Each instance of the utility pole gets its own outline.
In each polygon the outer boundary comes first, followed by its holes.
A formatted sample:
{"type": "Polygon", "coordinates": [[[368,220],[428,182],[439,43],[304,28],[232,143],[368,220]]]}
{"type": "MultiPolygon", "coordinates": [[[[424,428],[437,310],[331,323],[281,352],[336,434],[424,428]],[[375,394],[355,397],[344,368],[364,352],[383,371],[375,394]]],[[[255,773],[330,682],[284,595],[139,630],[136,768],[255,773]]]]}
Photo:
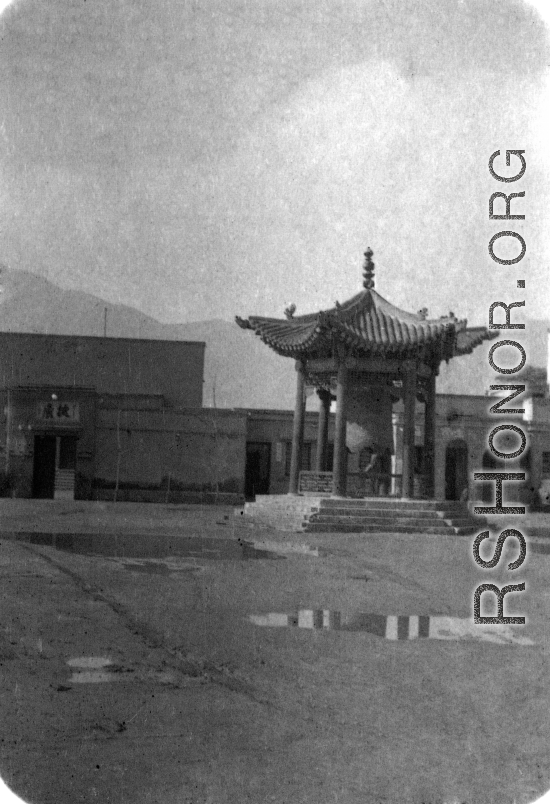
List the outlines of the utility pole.
{"type": "Polygon", "coordinates": [[[122,449],[121,444],[121,436],[120,432],[121,422],[121,411],[120,406],[117,412],[117,427],[116,431],[117,435],[117,451],[116,474],[114,494],[113,502],[117,502],[119,489],[120,475],[121,453],[122,449]]]}

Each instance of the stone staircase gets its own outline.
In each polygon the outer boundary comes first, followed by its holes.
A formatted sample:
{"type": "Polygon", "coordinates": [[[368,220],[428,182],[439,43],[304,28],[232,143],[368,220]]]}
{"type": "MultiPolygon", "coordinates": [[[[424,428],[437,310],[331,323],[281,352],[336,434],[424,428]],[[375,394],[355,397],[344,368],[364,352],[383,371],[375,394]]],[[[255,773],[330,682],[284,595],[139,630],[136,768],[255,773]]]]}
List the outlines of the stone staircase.
{"type": "Polygon", "coordinates": [[[405,500],[393,498],[375,498],[361,499],[280,495],[256,496],[256,502],[246,503],[243,515],[250,523],[272,527],[282,531],[368,533],[416,533],[446,535],[468,535],[480,530],[486,521],[482,518],[474,518],[469,511],[467,504],[463,502],[432,500],[405,500]]]}
{"type": "Polygon", "coordinates": [[[56,467],[55,474],[54,499],[74,500],[75,473],[75,470],[63,470],[56,467]]]}

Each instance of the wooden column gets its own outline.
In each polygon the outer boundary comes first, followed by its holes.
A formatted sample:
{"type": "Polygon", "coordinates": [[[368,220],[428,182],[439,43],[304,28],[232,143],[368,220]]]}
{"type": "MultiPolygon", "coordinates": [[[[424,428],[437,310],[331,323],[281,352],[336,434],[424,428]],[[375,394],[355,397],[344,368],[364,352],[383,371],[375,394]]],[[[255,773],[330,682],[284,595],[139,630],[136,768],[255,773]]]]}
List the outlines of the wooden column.
{"type": "Polygon", "coordinates": [[[435,372],[427,381],[425,397],[424,445],[424,473],[426,477],[426,493],[429,498],[435,497],[435,448],[436,426],[436,377],[435,372]]]}
{"type": "Polygon", "coordinates": [[[300,361],[296,361],[296,374],[297,378],[295,407],[293,425],[293,433],[290,470],[289,493],[294,495],[298,494],[299,486],[299,475],[301,467],[302,450],[304,430],[305,412],[305,389],[304,366],[300,361]]]}
{"type": "Polygon", "coordinates": [[[325,471],[326,467],[326,461],[328,438],[329,415],[330,413],[331,395],[329,391],[325,389],[318,389],[317,393],[321,403],[319,412],[317,445],[316,466],[316,471],[319,472],[325,471]]]}
{"type": "Polygon", "coordinates": [[[402,497],[407,498],[414,498],[414,459],[415,437],[415,414],[416,392],[416,365],[410,364],[405,368],[404,385],[404,413],[403,436],[402,469],[402,497]]]}
{"type": "Polygon", "coordinates": [[[346,450],[346,401],[347,379],[347,368],[344,360],[342,359],[338,363],[337,386],[337,401],[334,446],[333,477],[333,496],[345,496],[346,490],[347,457],[346,450]]]}

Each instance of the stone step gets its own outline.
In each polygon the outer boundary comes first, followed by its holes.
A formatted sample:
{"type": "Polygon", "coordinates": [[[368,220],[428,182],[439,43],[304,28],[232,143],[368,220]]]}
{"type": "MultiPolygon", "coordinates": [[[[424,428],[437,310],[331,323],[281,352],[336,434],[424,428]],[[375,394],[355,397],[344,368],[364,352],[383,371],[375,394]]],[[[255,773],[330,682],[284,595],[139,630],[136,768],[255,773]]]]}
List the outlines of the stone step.
{"type": "Polygon", "coordinates": [[[248,506],[252,505],[257,507],[265,505],[269,507],[278,506],[288,508],[307,508],[312,504],[319,503],[319,498],[296,498],[292,497],[284,498],[277,496],[270,500],[269,496],[265,497],[257,497],[255,501],[250,501],[244,504],[248,506]]]}
{"type": "Polygon", "coordinates": [[[317,495],[308,496],[302,495],[293,495],[281,494],[279,495],[256,495],[254,502],[250,504],[256,505],[266,503],[270,505],[281,503],[288,505],[302,505],[306,506],[314,502],[330,498],[317,495]]]}
{"type": "Polygon", "coordinates": [[[296,497],[285,495],[260,495],[255,502],[246,503],[242,517],[248,522],[255,523],[283,531],[379,533],[421,533],[451,535],[469,534],[479,530],[485,523],[484,518],[473,518],[466,503],[459,501],[386,499],[382,498],[354,499],[350,498],[296,497]]]}
{"type": "Polygon", "coordinates": [[[436,509],[427,508],[411,509],[404,508],[402,509],[370,508],[355,506],[336,507],[316,506],[311,509],[312,514],[320,513],[333,516],[359,515],[366,516],[374,516],[380,518],[390,518],[401,515],[413,518],[425,519],[430,517],[434,519],[440,518],[469,517],[469,513],[467,509],[450,509],[446,508],[436,509]]]}
{"type": "Polygon", "coordinates": [[[287,518],[263,516],[265,517],[254,517],[246,520],[254,524],[267,526],[283,530],[300,530],[308,521],[308,517],[287,518]]]}
{"type": "Polygon", "coordinates": [[[279,517],[270,517],[267,516],[263,517],[254,517],[249,520],[255,523],[270,525],[275,527],[289,525],[299,527],[304,523],[309,521],[308,517],[283,518],[279,517]]]}
{"type": "Polygon", "coordinates": [[[406,500],[399,498],[376,497],[370,498],[355,498],[321,497],[316,496],[308,497],[298,497],[291,495],[258,495],[254,501],[245,502],[245,506],[261,507],[266,506],[270,508],[277,507],[288,509],[307,508],[311,506],[338,507],[351,505],[361,507],[381,507],[390,509],[397,508],[415,508],[422,507],[432,509],[442,507],[446,507],[454,509],[459,509],[467,507],[465,503],[460,501],[428,500],[421,499],[413,500],[406,500]]]}
{"type": "Polygon", "coordinates": [[[420,529],[409,526],[387,524],[382,526],[368,525],[346,524],[339,522],[336,526],[331,523],[308,523],[304,528],[305,532],[312,533],[391,533],[443,535],[466,535],[473,534],[477,528],[457,528],[445,525],[435,526],[420,529]]]}
{"type": "Polygon", "coordinates": [[[337,532],[344,528],[351,527],[359,531],[378,532],[391,532],[403,530],[404,532],[427,533],[447,533],[461,531],[461,532],[476,533],[480,530],[475,525],[459,525],[443,523],[439,524],[419,525],[415,523],[398,522],[379,524],[381,523],[361,522],[344,522],[340,520],[336,522],[314,522],[304,523],[300,529],[304,529],[308,530],[312,527],[322,526],[323,528],[333,532],[337,532]]]}
{"type": "Polygon", "coordinates": [[[351,506],[365,508],[383,508],[389,510],[404,510],[427,509],[431,510],[438,509],[460,510],[467,509],[467,504],[461,501],[437,500],[405,500],[397,498],[392,499],[379,497],[377,498],[366,498],[362,499],[348,498],[321,498],[318,504],[322,507],[346,507],[351,506]]]}
{"type": "Polygon", "coordinates": [[[73,490],[75,481],[75,474],[74,470],[69,470],[55,469],[55,491],[64,490],[73,490]]]}
{"type": "Polygon", "coordinates": [[[343,516],[350,515],[381,518],[388,519],[401,516],[405,516],[411,519],[431,519],[435,520],[449,518],[459,518],[478,519],[466,509],[449,510],[447,509],[421,509],[415,510],[407,509],[395,510],[389,511],[385,509],[368,509],[355,507],[343,508],[335,508],[315,507],[309,510],[311,514],[321,514],[329,516],[343,516]]]}
{"type": "Polygon", "coordinates": [[[315,506],[310,505],[302,507],[295,507],[278,504],[270,506],[264,503],[260,505],[253,503],[246,503],[244,510],[247,511],[279,511],[285,513],[298,513],[309,512],[315,506]]]}
{"type": "Polygon", "coordinates": [[[474,520],[466,518],[438,518],[434,517],[428,518],[412,518],[404,516],[384,517],[376,517],[356,515],[346,515],[334,516],[321,513],[311,515],[308,521],[311,523],[325,522],[335,524],[341,523],[362,524],[377,526],[393,526],[394,524],[414,527],[419,530],[428,527],[443,527],[447,526],[456,527],[470,527],[474,528],[478,527],[478,523],[474,520]]]}
{"type": "MultiPolygon", "coordinates": [[[[455,509],[443,508],[438,509],[422,508],[413,509],[409,508],[394,509],[380,508],[367,508],[360,506],[348,506],[330,507],[315,505],[306,508],[290,509],[280,506],[271,507],[264,505],[257,507],[253,505],[244,509],[243,516],[259,516],[264,515],[286,517],[308,516],[315,514],[320,514],[334,516],[367,516],[390,519],[396,516],[406,516],[412,519],[420,519],[473,518],[468,509],[464,508],[455,509]]],[[[482,523],[484,518],[479,518],[482,523]]]]}
{"type": "Polygon", "coordinates": [[[276,506],[270,507],[266,505],[256,506],[253,504],[247,504],[244,510],[246,515],[248,513],[266,512],[273,513],[280,513],[281,515],[290,514],[294,515],[301,514],[307,514],[311,512],[313,508],[319,506],[310,506],[306,508],[286,508],[283,506],[276,506]]]}

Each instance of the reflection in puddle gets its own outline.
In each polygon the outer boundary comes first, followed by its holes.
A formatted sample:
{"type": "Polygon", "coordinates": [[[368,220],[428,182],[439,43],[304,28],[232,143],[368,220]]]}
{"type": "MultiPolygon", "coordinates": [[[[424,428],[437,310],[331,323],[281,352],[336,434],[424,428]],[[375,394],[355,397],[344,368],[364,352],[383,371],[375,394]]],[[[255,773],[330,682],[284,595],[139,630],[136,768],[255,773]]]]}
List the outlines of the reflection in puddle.
{"type": "MultiPolygon", "coordinates": [[[[49,546],[72,553],[123,558],[160,558],[172,556],[217,560],[282,559],[283,557],[273,550],[271,545],[258,546],[252,541],[238,540],[226,538],[195,537],[176,536],[168,534],[105,534],[83,533],[48,533],[34,532],[17,534],[19,538],[32,544],[49,546]]],[[[163,573],[163,569],[149,568],[145,571],[163,573]]]]}
{"type": "Polygon", "coordinates": [[[329,610],[315,610],[301,609],[296,614],[272,613],[261,615],[249,615],[249,620],[257,626],[272,627],[295,627],[307,629],[334,630],[352,632],[365,632],[391,640],[411,640],[419,638],[428,638],[442,640],[454,640],[467,639],[504,644],[534,645],[533,640],[522,636],[510,625],[475,624],[472,619],[444,616],[386,615],[363,613],[352,615],[349,620],[344,621],[341,612],[329,610]]]}
{"type": "Polygon", "coordinates": [[[121,676],[117,675],[107,669],[114,666],[111,660],[103,657],[77,657],[67,661],[68,665],[75,670],[69,680],[71,683],[84,684],[112,682],[121,676]]]}
{"type": "Polygon", "coordinates": [[[304,555],[312,557],[318,557],[324,555],[324,551],[320,551],[319,548],[315,548],[306,544],[287,542],[289,543],[282,542],[266,541],[262,540],[261,542],[250,542],[254,549],[281,554],[285,553],[290,554],[304,555]]]}
{"type": "Polygon", "coordinates": [[[127,570],[149,574],[169,575],[171,571],[163,562],[146,560],[145,561],[133,560],[131,561],[120,561],[121,565],[127,570]]]}
{"type": "Polygon", "coordinates": [[[71,667],[82,669],[100,669],[112,665],[111,660],[103,657],[79,657],[68,660],[67,664],[71,667]]]}
{"type": "MultiPolygon", "coordinates": [[[[178,686],[182,683],[178,674],[173,670],[165,668],[160,670],[148,667],[136,668],[115,663],[106,657],[79,657],[68,660],[66,664],[74,671],[68,681],[72,684],[87,684],[108,683],[124,681],[133,681],[152,682],[163,685],[178,686]]],[[[202,680],[200,674],[192,680],[202,680]]],[[[64,687],[65,690],[71,687],[64,687]]]]}
{"type": "Polygon", "coordinates": [[[119,678],[113,674],[103,670],[92,670],[88,671],[80,671],[72,674],[69,680],[72,683],[88,684],[95,683],[102,683],[115,681],[119,678]]]}

